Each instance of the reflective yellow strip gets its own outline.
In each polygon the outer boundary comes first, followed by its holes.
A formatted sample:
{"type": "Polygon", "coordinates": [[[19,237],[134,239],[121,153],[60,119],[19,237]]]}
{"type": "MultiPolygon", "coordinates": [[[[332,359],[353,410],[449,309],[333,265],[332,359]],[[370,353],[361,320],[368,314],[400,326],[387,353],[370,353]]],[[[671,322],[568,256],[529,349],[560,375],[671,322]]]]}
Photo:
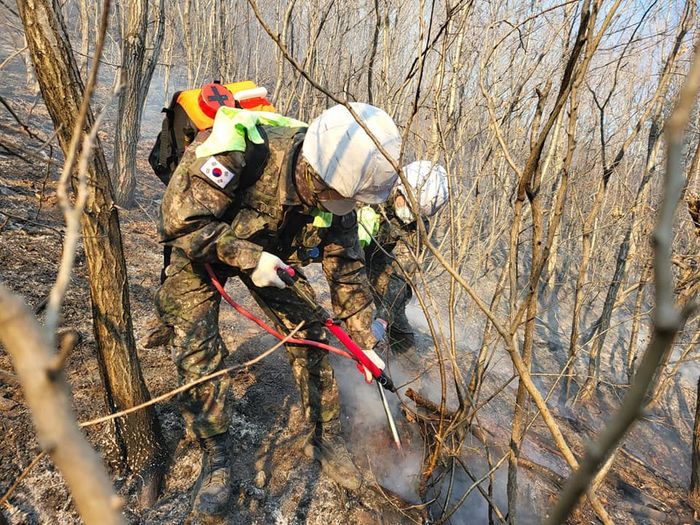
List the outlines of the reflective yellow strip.
{"type": "Polygon", "coordinates": [[[379,231],[381,216],[370,206],[363,206],[358,212],[358,235],[361,247],[363,248],[369,245],[372,239],[372,237],[377,235],[379,231]]]}

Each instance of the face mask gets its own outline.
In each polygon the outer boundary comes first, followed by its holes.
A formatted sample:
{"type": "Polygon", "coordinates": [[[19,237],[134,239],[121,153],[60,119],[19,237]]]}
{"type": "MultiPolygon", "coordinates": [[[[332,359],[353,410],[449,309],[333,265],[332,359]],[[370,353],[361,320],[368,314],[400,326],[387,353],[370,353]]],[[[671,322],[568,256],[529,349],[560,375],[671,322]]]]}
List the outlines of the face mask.
{"type": "Polygon", "coordinates": [[[415,221],[415,217],[409,207],[403,206],[400,207],[395,207],[394,211],[397,217],[405,224],[409,224],[415,221]]]}

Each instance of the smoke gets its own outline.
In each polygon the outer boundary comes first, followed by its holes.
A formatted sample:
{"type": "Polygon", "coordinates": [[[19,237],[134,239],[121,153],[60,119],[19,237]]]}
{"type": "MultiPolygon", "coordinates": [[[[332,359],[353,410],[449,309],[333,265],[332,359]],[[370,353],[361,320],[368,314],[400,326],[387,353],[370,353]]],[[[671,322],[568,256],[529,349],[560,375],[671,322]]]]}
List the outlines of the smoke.
{"type": "MultiPolygon", "coordinates": [[[[437,487],[428,493],[428,498],[438,498],[430,509],[433,518],[437,520],[443,512],[451,514],[452,523],[488,523],[488,516],[489,506],[487,501],[478,489],[473,481],[461,467],[456,467],[453,474],[447,475],[437,487]],[[468,495],[460,502],[468,491],[468,495]]],[[[506,486],[507,482],[507,463],[493,473],[493,485],[490,498],[504,515],[507,508],[506,486]]],[[[477,480],[487,477],[480,485],[485,493],[489,493],[488,466],[484,460],[477,457],[466,457],[464,461],[471,475],[477,480]]],[[[519,518],[518,523],[522,523],[519,518]]]]}
{"type": "MultiPolygon", "coordinates": [[[[408,387],[439,404],[442,390],[432,339],[428,334],[428,322],[419,305],[413,300],[408,306],[406,313],[416,333],[418,353],[404,355],[391,352],[382,356],[387,365],[387,369],[395,385],[399,386],[399,396],[386,392],[388,402],[397,425],[402,443],[402,451],[396,450],[375,382],[367,385],[353,362],[335,356],[331,358],[340,390],[343,409],[343,426],[351,451],[360,465],[370,471],[380,485],[412,503],[420,503],[419,487],[425,445],[417,424],[408,422],[401,410],[401,400],[413,409],[414,403],[404,395],[408,387]]],[[[458,512],[458,516],[468,516],[478,508],[485,517],[488,506],[482,495],[475,488],[458,512]]],[[[453,478],[453,492],[449,502],[462,495],[472,482],[462,471],[453,478]]],[[[463,325],[460,329],[460,351],[465,357],[473,355],[465,343],[475,344],[475,339],[463,325]]],[[[448,481],[442,480],[431,496],[438,498],[435,511],[440,512],[440,501],[444,502],[448,481]]],[[[453,390],[448,388],[447,409],[454,410],[458,405],[453,390]]],[[[480,467],[474,470],[480,477],[488,470],[480,467]]],[[[503,476],[500,472],[495,475],[499,485],[503,476]]],[[[497,491],[505,493],[505,482],[497,491]]],[[[451,375],[448,364],[447,372],[451,375]]]]}
{"type": "MultiPolygon", "coordinates": [[[[385,393],[399,433],[402,445],[400,452],[395,446],[376,382],[368,385],[352,361],[334,357],[332,361],[340,391],[343,410],[343,427],[345,434],[349,436],[349,446],[358,462],[374,477],[381,486],[394,492],[407,501],[414,503],[419,503],[418,489],[422,460],[422,439],[416,428],[407,422],[400,409],[400,402],[397,396],[385,390],[385,393]]],[[[392,368],[392,379],[397,383],[402,381],[402,373],[396,374],[392,368]]]]}
{"type": "MultiPolygon", "coordinates": [[[[424,450],[424,442],[417,425],[407,421],[401,409],[401,400],[412,408],[414,403],[405,396],[406,389],[411,388],[431,400],[439,402],[442,388],[433,347],[433,341],[429,334],[428,322],[421,308],[414,299],[408,306],[406,312],[410,322],[416,333],[419,352],[405,355],[390,352],[382,356],[387,365],[387,370],[395,385],[399,386],[399,396],[386,391],[387,399],[398,428],[402,444],[402,451],[396,450],[376,383],[367,385],[353,362],[335,356],[331,357],[341,395],[344,433],[348,436],[349,447],[359,464],[370,472],[381,486],[390,490],[410,503],[420,503],[419,488],[424,450]]],[[[447,401],[448,409],[453,410],[458,406],[453,394],[447,401]]],[[[468,339],[466,329],[461,328],[462,342],[468,339]]],[[[484,499],[476,492],[476,499],[484,499]]]]}

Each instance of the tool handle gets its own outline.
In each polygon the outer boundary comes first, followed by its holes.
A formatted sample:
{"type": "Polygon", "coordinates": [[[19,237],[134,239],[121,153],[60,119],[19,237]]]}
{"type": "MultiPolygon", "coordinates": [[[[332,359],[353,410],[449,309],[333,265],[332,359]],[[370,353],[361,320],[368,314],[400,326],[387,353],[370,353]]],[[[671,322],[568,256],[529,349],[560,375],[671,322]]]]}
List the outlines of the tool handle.
{"type": "Polygon", "coordinates": [[[290,266],[286,268],[282,268],[278,267],[276,270],[278,277],[288,286],[294,286],[296,277],[296,272],[294,268],[290,266]]]}
{"type": "Polygon", "coordinates": [[[328,319],[325,323],[327,327],[351,353],[356,360],[370,372],[377,382],[390,391],[395,393],[396,389],[390,377],[385,374],[383,370],[376,366],[366,354],[349,336],[340,326],[335,323],[333,319],[328,319]]]}
{"type": "MultiPolygon", "coordinates": [[[[276,268],[277,274],[285,284],[295,289],[297,293],[314,311],[315,315],[321,319],[325,325],[339,340],[350,352],[354,359],[368,370],[377,382],[393,393],[397,391],[390,377],[387,375],[369,359],[365,353],[334,320],[320,305],[314,304],[312,300],[296,286],[297,272],[293,267],[289,266],[286,268],[276,268]]],[[[357,367],[362,371],[361,367],[357,367]]]]}

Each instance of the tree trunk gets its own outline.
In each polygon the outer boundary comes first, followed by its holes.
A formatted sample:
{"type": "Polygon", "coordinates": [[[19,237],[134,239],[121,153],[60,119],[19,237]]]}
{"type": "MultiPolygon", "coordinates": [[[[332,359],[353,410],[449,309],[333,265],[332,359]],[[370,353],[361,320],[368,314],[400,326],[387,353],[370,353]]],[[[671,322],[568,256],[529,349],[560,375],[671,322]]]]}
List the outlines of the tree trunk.
{"type": "Polygon", "coordinates": [[[373,85],[374,65],[377,53],[378,41],[381,28],[381,14],[379,8],[379,0],[374,0],[374,5],[375,23],[374,32],[372,40],[371,49],[369,56],[369,61],[367,69],[367,99],[369,104],[373,104],[373,85]]]}
{"type": "Polygon", "coordinates": [[[635,363],[637,357],[638,335],[642,319],[642,314],[641,312],[644,300],[646,284],[651,274],[651,261],[646,261],[643,265],[636,296],[634,309],[632,315],[632,324],[628,348],[625,365],[628,382],[631,385],[634,373],[635,363]]]}
{"type": "Polygon", "coordinates": [[[633,259],[631,252],[633,233],[637,215],[641,205],[644,201],[645,190],[655,171],[655,166],[657,147],[659,136],[659,127],[654,119],[652,120],[649,143],[647,162],[644,175],[637,190],[635,201],[631,211],[631,221],[626,230],[622,241],[618,248],[616,265],[611,283],[608,288],[601,315],[595,323],[592,332],[592,338],[595,337],[589,358],[588,375],[582,389],[582,393],[590,392],[596,388],[600,370],[600,361],[610,325],[615,303],[624,279],[628,262],[633,259]]]}
{"type": "Polygon", "coordinates": [[[697,398],[693,434],[692,463],[691,481],[690,488],[689,500],[692,506],[698,511],[700,511],[700,378],[698,381],[697,398]]]}
{"type": "MultiPolygon", "coordinates": [[[[32,65],[32,61],[29,52],[25,50],[22,54],[22,59],[25,65],[26,75],[26,82],[25,84],[32,94],[38,93],[39,87],[35,76],[34,69],[32,65]]],[[[26,38],[24,40],[24,45],[27,45],[26,38]]]]}
{"type": "MultiPolygon", "coordinates": [[[[112,188],[103,150],[97,138],[88,174],[88,196],[82,220],[82,231],[87,263],[92,305],[92,313],[99,368],[105,387],[106,403],[110,411],[121,410],[147,401],[150,396],[142,376],[136,352],[130,309],[126,268],[117,212],[112,199],[112,188]]],[[[41,91],[57,132],[60,145],[65,153],[68,149],[75,120],[78,116],[84,89],[57,0],[21,0],[18,5],[41,91]]],[[[152,408],[136,412],[116,421],[114,430],[120,458],[133,472],[142,475],[149,489],[144,494],[155,495],[160,485],[164,450],[159,423],[152,408]]],[[[93,125],[94,118],[89,110],[85,130],[93,125]]]]}
{"type": "Polygon", "coordinates": [[[163,92],[162,98],[164,107],[168,107],[172,96],[170,93],[170,80],[173,67],[172,64],[173,58],[174,36],[175,30],[172,23],[166,27],[167,32],[164,38],[164,62],[165,64],[164,69],[163,92]]]}
{"type": "Polygon", "coordinates": [[[129,0],[125,10],[126,17],[121,26],[125,28],[122,43],[122,58],[121,77],[124,87],[120,93],[115,131],[115,147],[113,176],[116,204],[127,208],[133,206],[136,186],[135,173],[137,148],[144,105],[156,61],[158,57],[163,37],[163,0],[158,5],[158,23],[151,58],[146,58],[149,0],[129,0]]]}
{"type": "Polygon", "coordinates": [[[89,39],[90,41],[89,18],[88,0],[80,0],[80,26],[81,38],[79,62],[79,71],[83,77],[87,75],[88,67],[89,39]]]}

